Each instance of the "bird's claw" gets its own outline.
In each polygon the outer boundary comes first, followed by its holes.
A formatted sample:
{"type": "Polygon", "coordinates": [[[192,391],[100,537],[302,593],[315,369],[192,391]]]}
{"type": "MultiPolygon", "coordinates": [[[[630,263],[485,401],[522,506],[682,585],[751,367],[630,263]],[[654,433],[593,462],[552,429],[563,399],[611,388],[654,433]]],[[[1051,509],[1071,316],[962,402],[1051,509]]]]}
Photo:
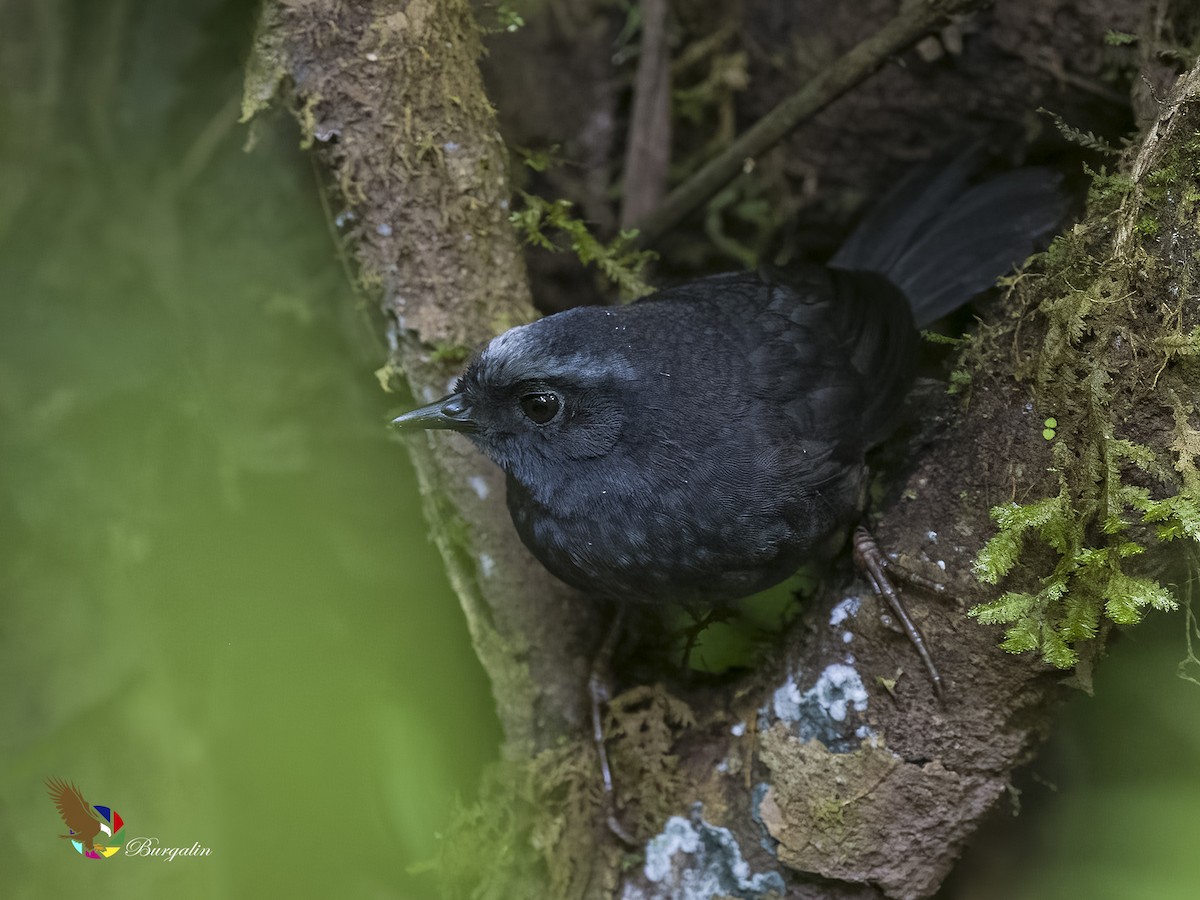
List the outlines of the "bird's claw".
{"type": "Polygon", "coordinates": [[[923,634],[909,615],[887,573],[888,569],[901,580],[936,593],[945,593],[945,586],[905,568],[888,559],[868,530],[860,526],[855,530],[853,538],[853,558],[856,565],[870,582],[876,595],[885,601],[924,664],[939,702],[944,699],[942,678],[929,650],[923,634]]]}

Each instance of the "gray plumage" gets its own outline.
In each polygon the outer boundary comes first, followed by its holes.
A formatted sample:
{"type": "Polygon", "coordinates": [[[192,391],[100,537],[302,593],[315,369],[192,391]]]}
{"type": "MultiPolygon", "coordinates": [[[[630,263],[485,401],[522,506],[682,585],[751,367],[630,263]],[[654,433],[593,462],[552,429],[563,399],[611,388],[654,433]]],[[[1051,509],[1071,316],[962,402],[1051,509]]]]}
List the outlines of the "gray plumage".
{"type": "Polygon", "coordinates": [[[919,339],[916,328],[968,299],[1025,257],[1062,216],[1056,178],[1040,170],[1019,170],[974,188],[965,187],[970,165],[965,162],[902,184],[847,242],[828,267],[810,266],[711,277],[665,290],[630,306],[573,308],[494,338],[471,363],[452,396],[396,419],[398,425],[461,429],[508,474],[508,510],[524,542],[552,574],[586,591],[622,601],[720,603],[766,589],[827,548],[831,536],[860,515],[866,481],[864,452],[890,434],[911,381],[919,339]]]}

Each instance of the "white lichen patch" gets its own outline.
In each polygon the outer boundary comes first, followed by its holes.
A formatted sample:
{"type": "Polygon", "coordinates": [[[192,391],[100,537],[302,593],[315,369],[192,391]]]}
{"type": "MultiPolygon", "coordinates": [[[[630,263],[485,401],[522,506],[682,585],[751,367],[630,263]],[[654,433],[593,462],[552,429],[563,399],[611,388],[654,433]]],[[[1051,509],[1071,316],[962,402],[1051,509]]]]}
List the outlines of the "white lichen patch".
{"type": "Polygon", "coordinates": [[[861,600],[857,597],[847,597],[834,606],[830,614],[829,623],[831,627],[837,627],[843,623],[849,618],[856,617],[861,605],[861,600]]]}
{"type": "Polygon", "coordinates": [[[768,729],[774,720],[782,722],[792,728],[801,740],[817,739],[835,752],[847,752],[856,748],[861,740],[874,734],[867,726],[849,728],[847,720],[851,713],[866,712],[869,696],[860,675],[854,667],[854,656],[848,655],[845,661],[828,665],[812,686],[803,691],[791,672],[784,683],[776,689],[768,706],[760,710],[760,729],[768,729]]]}
{"type": "Polygon", "coordinates": [[[845,721],[850,706],[860,713],[867,709],[868,696],[865,687],[857,671],[851,666],[839,663],[833,663],[824,670],[816,685],[811,690],[815,695],[817,702],[835,722],[845,721]]]}
{"type": "Polygon", "coordinates": [[[800,719],[800,706],[802,695],[793,674],[789,673],[786,682],[774,691],[772,702],[772,710],[776,719],[789,724],[795,724],[800,719]]]}
{"type": "Polygon", "coordinates": [[[744,859],[736,838],[730,830],[704,821],[698,804],[691,817],[673,816],[667,822],[662,832],[646,843],[645,864],[642,871],[646,885],[625,884],[621,900],[711,900],[733,896],[750,900],[784,893],[785,887],[782,877],[776,871],[754,873],[744,859]]]}

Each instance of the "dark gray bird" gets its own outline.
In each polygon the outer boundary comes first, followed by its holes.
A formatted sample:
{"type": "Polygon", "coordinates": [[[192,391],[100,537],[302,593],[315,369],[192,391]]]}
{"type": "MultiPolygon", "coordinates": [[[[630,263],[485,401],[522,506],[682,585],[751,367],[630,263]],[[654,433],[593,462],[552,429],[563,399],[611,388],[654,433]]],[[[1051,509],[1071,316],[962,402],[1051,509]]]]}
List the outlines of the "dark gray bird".
{"type": "Polygon", "coordinates": [[[585,591],[621,602],[719,604],[765,589],[789,576],[805,561],[833,550],[829,541],[862,513],[866,481],[865,452],[890,434],[912,379],[921,328],[988,287],[1062,221],[1063,205],[1056,175],[1041,169],[1017,170],[969,188],[975,161],[968,155],[903,180],[825,267],[812,265],[707,278],[668,289],[627,307],[579,307],[503,333],[482,348],[449,397],[396,418],[396,426],[461,430],[507,473],[507,505],[522,540],[553,575],[585,591]]]}

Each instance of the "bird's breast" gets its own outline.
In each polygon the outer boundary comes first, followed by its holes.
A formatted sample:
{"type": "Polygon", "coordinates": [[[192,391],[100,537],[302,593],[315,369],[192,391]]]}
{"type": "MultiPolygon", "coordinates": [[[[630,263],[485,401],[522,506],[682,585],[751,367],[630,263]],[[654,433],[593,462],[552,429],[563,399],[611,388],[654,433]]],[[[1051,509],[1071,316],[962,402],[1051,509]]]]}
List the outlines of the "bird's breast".
{"type": "Polygon", "coordinates": [[[624,484],[596,485],[583,478],[555,493],[552,504],[542,504],[514,478],[508,478],[508,507],[519,536],[539,561],[558,578],[585,592],[621,601],[649,603],[677,600],[717,605],[763,590],[788,577],[856,513],[862,470],[847,469],[845,478],[818,491],[799,490],[777,477],[755,483],[714,482],[682,476],[631,491],[624,484]]]}

